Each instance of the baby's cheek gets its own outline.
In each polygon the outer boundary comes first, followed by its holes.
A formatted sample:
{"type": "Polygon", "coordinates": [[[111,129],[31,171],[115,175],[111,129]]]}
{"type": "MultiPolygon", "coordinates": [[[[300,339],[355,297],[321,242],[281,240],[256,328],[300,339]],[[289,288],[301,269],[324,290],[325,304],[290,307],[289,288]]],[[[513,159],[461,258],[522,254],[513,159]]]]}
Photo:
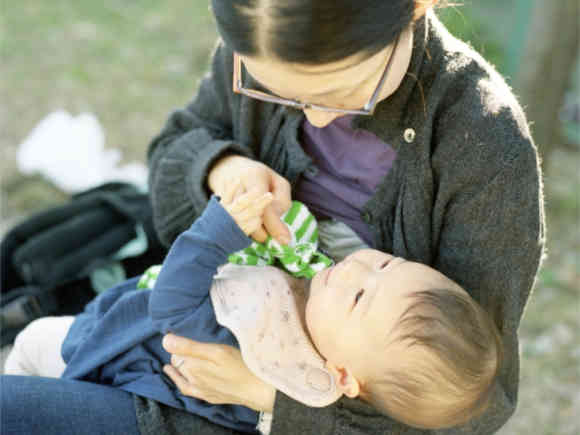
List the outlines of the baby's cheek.
{"type": "Polygon", "coordinates": [[[311,335],[313,331],[316,327],[315,322],[316,324],[316,315],[314,305],[312,298],[309,298],[306,304],[305,312],[305,316],[306,326],[311,335]]]}
{"type": "Polygon", "coordinates": [[[311,339],[316,346],[318,346],[322,332],[321,330],[323,326],[323,319],[317,307],[316,301],[313,301],[311,297],[306,304],[305,317],[306,327],[311,339]]]}

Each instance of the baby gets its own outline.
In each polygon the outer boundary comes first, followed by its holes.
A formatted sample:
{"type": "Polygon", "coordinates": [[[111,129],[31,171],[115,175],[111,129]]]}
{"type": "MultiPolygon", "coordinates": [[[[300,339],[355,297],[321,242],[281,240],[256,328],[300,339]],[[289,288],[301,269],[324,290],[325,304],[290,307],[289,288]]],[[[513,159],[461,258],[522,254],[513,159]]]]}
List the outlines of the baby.
{"type": "Polygon", "coordinates": [[[486,313],[456,284],[432,268],[373,250],[361,250],[346,258],[343,262],[317,275],[312,283],[306,310],[306,319],[313,342],[327,361],[326,365],[333,374],[343,393],[349,397],[359,397],[393,418],[411,426],[428,429],[442,428],[461,424],[480,414],[486,407],[501,359],[501,342],[495,326],[486,313]]]}
{"type": "MultiPolygon", "coordinates": [[[[460,424],[480,414],[486,407],[501,360],[501,344],[496,328],[485,312],[459,286],[429,267],[374,250],[360,250],[336,265],[316,274],[297,305],[301,322],[296,325],[314,346],[332,380],[335,396],[359,397],[393,418],[412,426],[424,428],[441,428],[460,424]]],[[[161,345],[162,334],[170,332],[201,341],[241,346],[242,354],[253,354],[244,344],[243,321],[232,321],[232,329],[243,329],[238,335],[220,325],[215,316],[232,319],[232,304],[221,304],[219,285],[210,293],[218,267],[225,263],[229,255],[249,246],[251,241],[247,236],[260,227],[264,208],[272,201],[271,194],[259,195],[252,191],[240,194],[233,185],[219,202],[214,197],[200,218],[175,241],[162,267],[153,290],[136,290],[136,278],[99,295],[72,323],[65,319],[67,334],[62,347],[64,377],[110,385],[202,416],[221,425],[246,432],[256,432],[258,413],[239,405],[216,405],[181,395],[161,369],[171,361],[161,345]]],[[[40,345],[43,337],[30,332],[50,319],[40,319],[20,334],[7,364],[7,373],[27,374],[22,368],[34,366],[34,362],[26,361],[25,347],[40,345]]],[[[297,289],[309,281],[289,279],[290,287],[297,289]]],[[[254,277],[263,277],[261,268],[253,267],[254,277]]],[[[41,372],[28,370],[29,374],[47,375],[41,372]]],[[[221,271],[214,281],[224,280],[221,271]]],[[[265,376],[270,381],[277,376],[265,376]]]]}

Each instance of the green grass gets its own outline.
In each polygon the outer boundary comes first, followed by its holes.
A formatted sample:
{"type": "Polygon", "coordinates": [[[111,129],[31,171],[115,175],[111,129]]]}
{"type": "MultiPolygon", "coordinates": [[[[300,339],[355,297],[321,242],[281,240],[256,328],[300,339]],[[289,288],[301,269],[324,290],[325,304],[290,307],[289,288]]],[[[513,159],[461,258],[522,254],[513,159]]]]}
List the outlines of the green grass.
{"type": "MultiPolygon", "coordinates": [[[[105,128],[108,146],[122,149],[127,160],[142,160],[149,140],[159,130],[171,110],[189,101],[206,66],[216,34],[206,1],[174,0],[161,3],[149,0],[137,2],[114,0],[95,2],[85,0],[74,2],[59,0],[47,2],[23,0],[3,4],[5,36],[1,49],[2,63],[1,95],[4,105],[0,119],[0,144],[13,162],[16,146],[39,120],[51,111],[61,107],[75,114],[84,111],[95,112],[105,128]]],[[[0,169],[6,178],[15,174],[5,157],[0,169]]]]}
{"type": "Polygon", "coordinates": [[[144,161],[147,144],[161,128],[171,110],[184,105],[190,100],[207,65],[216,34],[206,1],[174,0],[161,3],[153,1],[128,2],[119,0],[107,0],[102,2],[57,0],[48,3],[35,0],[23,0],[3,5],[3,24],[5,37],[1,46],[2,63],[0,89],[3,104],[0,114],[0,144],[4,157],[0,163],[2,182],[2,216],[9,217],[28,211],[42,208],[48,203],[62,198],[45,189],[32,189],[19,177],[14,164],[17,146],[37,122],[53,110],[63,108],[75,114],[87,111],[95,113],[105,128],[107,146],[122,149],[125,161],[144,161]]]}
{"type": "MultiPolygon", "coordinates": [[[[63,108],[74,114],[84,111],[94,112],[105,127],[108,146],[122,149],[126,161],[144,161],[148,142],[161,128],[171,110],[189,102],[206,67],[216,34],[205,0],[169,0],[164,2],[107,0],[96,2],[87,0],[42,2],[37,0],[21,0],[17,2],[4,2],[1,16],[0,145],[4,157],[0,162],[1,222],[4,226],[15,217],[25,215],[66,199],[66,195],[38,178],[19,176],[15,163],[15,153],[18,145],[37,122],[53,110],[63,108]]],[[[580,234],[578,154],[568,151],[555,154],[545,176],[548,229],[548,255],[521,325],[522,375],[519,410],[500,434],[564,435],[580,433],[580,382],[578,369],[580,365],[580,234]]],[[[505,64],[505,40],[511,2],[493,0],[478,2],[469,0],[463,6],[443,12],[445,21],[453,27],[452,31],[466,39],[502,71],[505,64]]]]}
{"type": "Polygon", "coordinates": [[[506,65],[506,48],[502,44],[502,35],[494,31],[490,31],[491,23],[481,18],[474,7],[473,2],[464,2],[464,3],[439,9],[437,14],[453,34],[464,41],[468,42],[472,47],[480,53],[501,72],[505,73],[506,65]]]}

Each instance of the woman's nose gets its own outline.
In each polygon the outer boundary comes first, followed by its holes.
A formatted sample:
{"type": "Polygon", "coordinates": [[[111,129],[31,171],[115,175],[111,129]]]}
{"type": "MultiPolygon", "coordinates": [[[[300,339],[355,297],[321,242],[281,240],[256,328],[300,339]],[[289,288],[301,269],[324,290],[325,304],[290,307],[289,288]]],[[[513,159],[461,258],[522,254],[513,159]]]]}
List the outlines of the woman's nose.
{"type": "Polygon", "coordinates": [[[318,128],[322,128],[328,125],[335,119],[343,115],[339,113],[329,112],[319,111],[321,110],[304,109],[303,111],[310,124],[318,128]]]}

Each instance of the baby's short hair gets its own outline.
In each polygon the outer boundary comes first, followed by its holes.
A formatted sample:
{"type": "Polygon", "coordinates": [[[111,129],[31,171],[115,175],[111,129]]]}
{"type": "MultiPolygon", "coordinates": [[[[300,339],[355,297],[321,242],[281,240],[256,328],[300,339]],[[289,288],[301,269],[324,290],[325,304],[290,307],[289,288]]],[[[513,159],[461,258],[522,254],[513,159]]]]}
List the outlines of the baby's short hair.
{"type": "Polygon", "coordinates": [[[445,428],[465,423],[484,412],[489,403],[502,360],[502,343],[497,327],[482,307],[465,292],[451,288],[434,288],[410,293],[412,300],[389,335],[388,343],[397,343],[409,352],[409,361],[394,367],[387,363],[385,371],[363,387],[361,397],[389,416],[408,425],[425,429],[445,428]]]}

